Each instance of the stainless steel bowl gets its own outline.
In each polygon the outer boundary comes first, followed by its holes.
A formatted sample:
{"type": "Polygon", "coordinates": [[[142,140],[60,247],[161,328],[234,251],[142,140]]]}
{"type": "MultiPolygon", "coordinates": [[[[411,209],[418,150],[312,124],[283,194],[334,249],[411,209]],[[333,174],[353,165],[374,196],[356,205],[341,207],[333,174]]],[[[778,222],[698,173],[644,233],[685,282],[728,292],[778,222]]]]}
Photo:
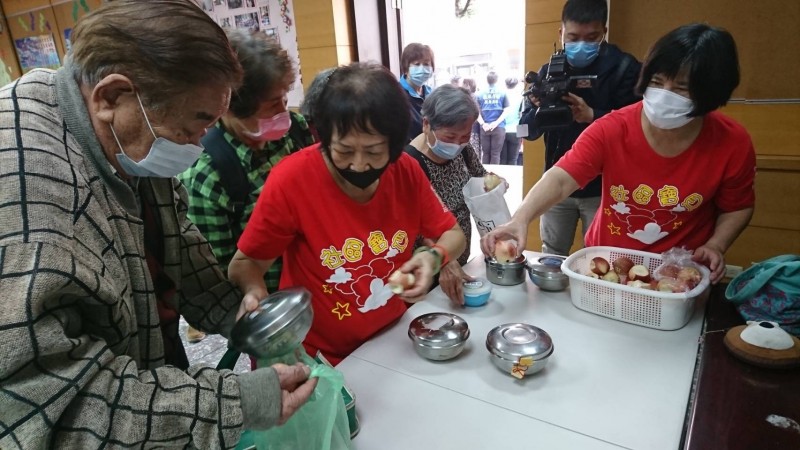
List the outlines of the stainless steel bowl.
{"type": "Polygon", "coordinates": [[[231,345],[237,350],[251,355],[258,358],[264,358],[280,356],[292,351],[302,343],[311,327],[313,319],[313,310],[311,306],[311,295],[309,291],[303,288],[290,288],[278,291],[261,300],[257,309],[244,315],[234,326],[231,332],[231,345]]]}
{"type": "Polygon", "coordinates": [[[535,264],[528,267],[529,276],[532,282],[541,289],[547,291],[560,291],[566,289],[569,284],[569,277],[563,273],[560,267],[549,264],[535,264]]]}
{"type": "Polygon", "coordinates": [[[536,373],[545,368],[554,350],[554,346],[551,337],[543,330],[535,326],[523,323],[511,323],[497,326],[487,334],[486,347],[490,352],[493,363],[504,372],[511,374],[516,370],[519,378],[536,373]]]}
{"type": "Polygon", "coordinates": [[[485,258],[486,268],[486,275],[488,280],[493,284],[509,286],[523,283],[525,281],[526,261],[525,255],[519,255],[514,262],[503,263],[499,262],[494,258],[485,258]]]}
{"type": "Polygon", "coordinates": [[[409,326],[408,335],[414,344],[415,349],[419,355],[425,358],[438,361],[450,359],[459,355],[463,350],[470,333],[468,325],[464,319],[454,314],[440,312],[424,314],[414,319],[409,326]]]}

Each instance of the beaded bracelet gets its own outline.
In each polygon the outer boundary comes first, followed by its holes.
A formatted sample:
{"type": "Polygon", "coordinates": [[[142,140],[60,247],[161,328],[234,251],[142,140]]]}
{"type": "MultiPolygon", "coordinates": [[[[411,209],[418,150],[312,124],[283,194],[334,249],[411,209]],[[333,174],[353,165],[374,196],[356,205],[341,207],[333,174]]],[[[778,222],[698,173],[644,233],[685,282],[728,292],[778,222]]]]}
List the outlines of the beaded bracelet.
{"type": "Polygon", "coordinates": [[[441,245],[437,243],[432,246],[432,249],[437,249],[441,255],[442,260],[441,265],[441,266],[445,266],[446,265],[450,262],[450,258],[448,253],[446,249],[441,245]]]}

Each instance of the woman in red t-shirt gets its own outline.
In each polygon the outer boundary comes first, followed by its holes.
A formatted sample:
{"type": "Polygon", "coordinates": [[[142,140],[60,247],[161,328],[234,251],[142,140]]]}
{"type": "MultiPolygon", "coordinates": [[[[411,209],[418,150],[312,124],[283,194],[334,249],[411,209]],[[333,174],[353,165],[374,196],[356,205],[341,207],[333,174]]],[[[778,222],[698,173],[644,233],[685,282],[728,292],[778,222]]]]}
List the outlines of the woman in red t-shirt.
{"type": "Polygon", "coordinates": [[[535,184],[509,223],[497,228],[482,239],[483,252],[492,254],[497,239],[516,239],[524,249],[528,223],[598,175],[603,179],[601,205],[585,237],[586,246],[606,245],[660,253],[679,245],[694,251],[694,260],[710,267],[712,283],[724,276],[724,254],[751,220],[755,201],[753,186],[755,170],[755,154],[750,137],[742,126],[715,110],[726,104],[739,82],[739,68],[735,42],[727,31],[702,24],[693,24],[677,28],[658,40],[645,60],[637,89],[644,96],[643,101],[613,112],[596,121],[584,131],[567,154],[535,184]]]}
{"type": "Polygon", "coordinates": [[[380,65],[352,64],[334,70],[312,110],[321,143],[284,158],[271,172],[238,245],[238,250],[229,267],[229,277],[245,294],[244,301],[250,311],[267,293],[262,276],[275,259],[282,255],[284,264],[279,287],[302,286],[312,292],[314,319],[304,344],[308,353],[313,355],[318,351],[335,364],[383,328],[397,320],[406,310],[406,302],[418,301],[427,293],[434,275],[451,255],[460,255],[465,247],[465,238],[453,215],[439,200],[418,163],[403,151],[409,123],[408,100],[394,76],[380,65]],[[394,294],[389,284],[390,275],[396,272],[414,275],[413,283],[399,295],[394,294]],[[418,234],[437,242],[432,248],[414,253],[413,244],[418,234]]]}

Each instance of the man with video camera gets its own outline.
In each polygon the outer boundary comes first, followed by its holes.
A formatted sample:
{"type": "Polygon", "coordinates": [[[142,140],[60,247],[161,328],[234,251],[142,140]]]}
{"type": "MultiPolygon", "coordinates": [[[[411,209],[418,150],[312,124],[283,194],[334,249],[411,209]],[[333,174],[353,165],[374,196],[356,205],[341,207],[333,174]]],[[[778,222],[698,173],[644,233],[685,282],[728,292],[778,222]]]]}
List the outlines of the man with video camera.
{"type": "MultiPolygon", "coordinates": [[[[541,68],[538,75],[526,76],[526,82],[533,84],[528,89],[526,107],[519,122],[528,126],[527,140],[535,140],[544,134],[545,144],[545,171],[551,168],[572,146],[584,129],[595,120],[611,111],[633,103],[641,99],[633,91],[642,65],[635,57],[604,41],[607,30],[608,7],[605,0],[568,0],[562,11],[562,22],[559,31],[564,50],[553,55],[550,62],[541,68]]],[[[568,255],[574,238],[578,219],[582,221],[582,232],[584,236],[600,204],[601,182],[598,177],[541,216],[540,231],[543,252],[568,255]]]]}

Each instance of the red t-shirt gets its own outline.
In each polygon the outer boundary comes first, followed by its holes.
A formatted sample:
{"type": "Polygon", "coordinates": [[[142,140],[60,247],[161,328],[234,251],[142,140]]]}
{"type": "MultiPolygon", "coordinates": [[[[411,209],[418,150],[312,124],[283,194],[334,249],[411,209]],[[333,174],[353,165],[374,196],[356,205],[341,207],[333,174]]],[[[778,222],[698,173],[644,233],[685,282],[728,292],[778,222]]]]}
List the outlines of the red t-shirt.
{"type": "Polygon", "coordinates": [[[716,111],[705,115],[701,132],[689,148],[676,157],[663,157],[654,152],[646,140],[641,124],[642,103],[638,102],[602,117],[584,131],[570,150],[556,165],[565,170],[582,186],[602,173],[602,194],[601,205],[585,238],[587,246],[606,245],[660,253],[676,246],[683,246],[692,250],[706,243],[713,233],[718,214],[754,207],[755,154],[750,136],[740,124],[716,111]]]}
{"type": "Polygon", "coordinates": [[[438,199],[419,164],[405,153],[383,173],[373,198],[365,204],[357,203],[341,191],[328,170],[318,145],[314,145],[285,158],[272,170],[238,245],[239,249],[251,258],[265,260],[283,256],[283,266],[280,287],[303,286],[313,294],[314,322],[304,344],[308,353],[314,355],[318,349],[335,365],[376,333],[402,316],[406,309],[405,301],[392,294],[386,283],[389,275],[411,258],[415,236],[420,234],[435,240],[456,224],[455,218],[438,199]]]}

